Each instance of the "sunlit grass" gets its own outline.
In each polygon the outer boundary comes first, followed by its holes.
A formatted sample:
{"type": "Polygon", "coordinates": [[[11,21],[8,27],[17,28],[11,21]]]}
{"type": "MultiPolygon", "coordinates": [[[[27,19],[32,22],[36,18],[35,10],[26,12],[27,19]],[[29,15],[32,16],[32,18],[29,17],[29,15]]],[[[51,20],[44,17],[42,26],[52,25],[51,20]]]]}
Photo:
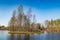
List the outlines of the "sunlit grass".
{"type": "Polygon", "coordinates": [[[20,31],[22,32],[16,31],[10,31],[9,34],[41,34],[41,32],[26,32],[28,31],[24,32],[20,31]]]}

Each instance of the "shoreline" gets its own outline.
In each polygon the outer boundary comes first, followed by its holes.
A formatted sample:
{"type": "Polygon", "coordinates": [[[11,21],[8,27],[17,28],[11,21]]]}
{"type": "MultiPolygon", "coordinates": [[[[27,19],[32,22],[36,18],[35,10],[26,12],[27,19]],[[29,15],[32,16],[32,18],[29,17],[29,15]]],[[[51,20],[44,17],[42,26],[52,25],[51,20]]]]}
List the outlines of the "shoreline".
{"type": "Polygon", "coordinates": [[[12,34],[41,34],[43,32],[23,32],[15,31],[11,31],[7,33],[12,34]]]}

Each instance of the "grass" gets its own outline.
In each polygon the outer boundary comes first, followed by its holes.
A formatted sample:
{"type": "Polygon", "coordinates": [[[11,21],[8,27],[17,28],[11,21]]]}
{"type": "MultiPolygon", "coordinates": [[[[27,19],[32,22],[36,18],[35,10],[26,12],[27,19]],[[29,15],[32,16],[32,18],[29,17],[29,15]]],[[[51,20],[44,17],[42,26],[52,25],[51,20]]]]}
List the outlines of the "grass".
{"type": "Polygon", "coordinates": [[[22,32],[16,31],[11,31],[7,33],[12,34],[41,34],[41,32],[24,32],[20,31],[22,32]]]}

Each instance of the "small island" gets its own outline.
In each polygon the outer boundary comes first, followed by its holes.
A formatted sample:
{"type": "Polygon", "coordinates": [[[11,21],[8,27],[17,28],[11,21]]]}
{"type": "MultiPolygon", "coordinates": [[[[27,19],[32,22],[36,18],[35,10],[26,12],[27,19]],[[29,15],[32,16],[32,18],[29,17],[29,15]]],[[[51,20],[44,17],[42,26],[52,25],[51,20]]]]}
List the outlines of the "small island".
{"type": "Polygon", "coordinates": [[[38,33],[39,34],[44,32],[43,28],[44,30],[44,28],[40,23],[36,23],[35,15],[32,15],[31,12],[32,11],[31,8],[28,8],[27,13],[24,13],[23,11],[23,7],[24,6],[20,5],[17,10],[18,11],[14,10],[13,13],[13,14],[11,18],[9,23],[8,24],[8,29],[10,34],[35,34],[33,33],[37,34],[38,33]]]}

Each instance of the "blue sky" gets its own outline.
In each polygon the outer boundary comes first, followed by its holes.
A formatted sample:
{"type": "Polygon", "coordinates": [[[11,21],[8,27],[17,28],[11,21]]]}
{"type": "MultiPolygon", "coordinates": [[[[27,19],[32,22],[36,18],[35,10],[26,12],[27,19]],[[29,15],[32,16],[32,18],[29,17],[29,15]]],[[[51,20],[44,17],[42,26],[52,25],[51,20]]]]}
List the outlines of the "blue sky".
{"type": "Polygon", "coordinates": [[[30,8],[32,9],[32,13],[30,13],[34,15],[35,13],[36,17],[36,22],[43,23],[44,23],[45,20],[57,19],[60,18],[60,1],[58,0],[0,0],[0,25],[5,25],[6,27],[11,17],[14,10],[17,9],[20,4],[22,4],[24,8],[24,12],[26,13],[27,9],[30,8]]]}

